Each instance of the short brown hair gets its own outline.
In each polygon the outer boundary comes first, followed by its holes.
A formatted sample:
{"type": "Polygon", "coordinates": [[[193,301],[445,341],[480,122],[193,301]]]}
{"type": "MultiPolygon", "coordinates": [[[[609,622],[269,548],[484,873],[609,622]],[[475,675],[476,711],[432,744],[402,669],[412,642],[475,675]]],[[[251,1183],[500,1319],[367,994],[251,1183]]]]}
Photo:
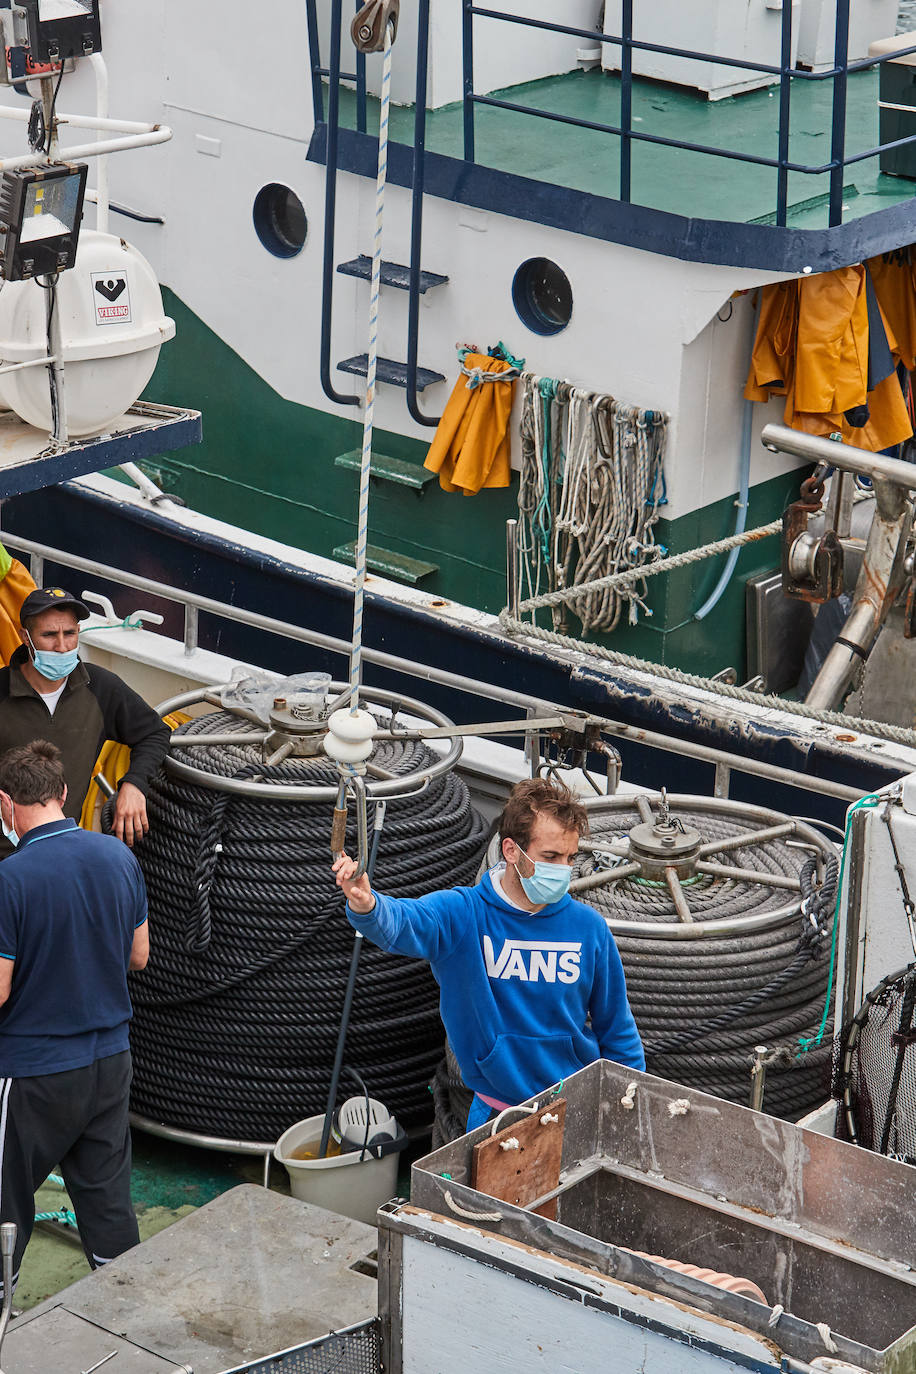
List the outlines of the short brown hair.
{"type": "Polygon", "coordinates": [[[568,831],[575,830],[580,837],[588,832],[588,819],[585,807],[577,801],[574,794],[565,784],[541,778],[523,780],[514,787],[498,822],[500,839],[510,838],[524,850],[530,842],[535,819],[540,814],[552,816],[568,831]]]}
{"type": "Polygon", "coordinates": [[[10,749],[0,756],[0,790],[7,793],[18,806],[42,805],[62,799],[65,788],[65,779],[60,750],[50,741],[38,740],[26,745],[10,749]]]}

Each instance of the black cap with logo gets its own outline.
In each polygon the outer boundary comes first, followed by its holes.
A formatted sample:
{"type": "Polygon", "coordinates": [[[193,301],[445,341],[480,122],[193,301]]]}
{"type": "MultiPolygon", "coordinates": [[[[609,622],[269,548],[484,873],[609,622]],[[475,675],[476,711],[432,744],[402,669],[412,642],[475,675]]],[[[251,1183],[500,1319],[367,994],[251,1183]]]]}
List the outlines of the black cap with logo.
{"type": "Polygon", "coordinates": [[[79,620],[84,620],[91,614],[88,608],[68,591],[58,587],[37,589],[29,594],[22,603],[19,616],[21,625],[27,620],[49,610],[72,609],[79,620]]]}

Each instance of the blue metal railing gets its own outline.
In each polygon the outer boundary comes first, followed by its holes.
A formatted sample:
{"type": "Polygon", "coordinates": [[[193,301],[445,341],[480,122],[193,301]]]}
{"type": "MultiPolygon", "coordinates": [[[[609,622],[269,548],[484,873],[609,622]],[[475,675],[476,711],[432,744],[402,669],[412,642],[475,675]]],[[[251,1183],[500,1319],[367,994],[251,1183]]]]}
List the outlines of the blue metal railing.
{"type": "Polygon", "coordinates": [[[781,11],[780,65],[770,64],[643,41],[632,37],[633,0],[622,0],[621,33],[612,34],[495,10],[467,0],[462,0],[462,14],[464,160],[475,161],[475,107],[488,106],[619,137],[621,141],[619,200],[630,203],[632,143],[649,143],[775,169],[777,174],[776,223],[784,228],[788,217],[788,173],[830,176],[829,225],[842,224],[844,170],[848,166],[877,156],[881,153],[916,141],[915,134],[848,156],[845,151],[848,73],[870,69],[916,51],[915,46],[877,57],[848,62],[850,0],[836,0],[834,67],[817,72],[794,69],[791,64],[793,5],[787,0],[781,11]],[[778,152],[774,159],[708,144],[700,144],[636,130],[632,127],[633,51],[693,60],[776,77],[779,83],[778,152]],[[586,39],[591,43],[620,47],[621,116],[619,125],[603,124],[474,93],[473,62],[475,17],[586,39]],[[830,160],[819,165],[792,161],[789,155],[792,81],[833,81],[830,160]]]}
{"type": "MultiPolygon", "coordinates": [[[[790,0],[782,4],[779,66],[645,41],[633,37],[634,0],[621,0],[621,33],[612,34],[488,8],[471,0],[461,0],[462,33],[464,161],[476,160],[476,108],[490,107],[620,138],[619,201],[630,204],[634,147],[646,143],[772,169],[776,174],[776,225],[785,227],[788,220],[789,174],[829,175],[829,226],[842,224],[845,168],[916,141],[915,133],[848,156],[846,152],[847,92],[849,75],[916,52],[915,46],[873,58],[848,62],[850,0],[836,0],[834,66],[819,73],[792,68],[793,6],[790,0]],[[772,157],[645,132],[633,127],[633,52],[651,53],[731,68],[775,78],[779,86],[776,157],[772,157]],[[474,92],[474,22],[477,17],[583,39],[594,45],[614,45],[620,49],[620,122],[615,126],[474,92]],[[793,81],[832,82],[830,159],[820,164],[801,163],[790,158],[791,94],[793,81]]],[[[341,72],[341,31],[344,0],[330,0],[331,26],[328,67],[321,66],[316,0],[306,0],[315,124],[326,131],[326,178],[320,368],[324,393],[337,404],[359,404],[361,398],[337,392],[331,378],[331,356],[340,82],[356,83],[356,131],[367,129],[366,57],[356,54],[355,73],[341,72]],[[328,79],[327,108],[325,112],[324,78],[328,79]]],[[[437,420],[422,414],[418,398],[419,311],[426,148],[426,105],[429,56],[429,0],[416,0],[418,32],[414,121],[407,348],[407,403],[410,415],[421,425],[435,425],[437,420]]]]}

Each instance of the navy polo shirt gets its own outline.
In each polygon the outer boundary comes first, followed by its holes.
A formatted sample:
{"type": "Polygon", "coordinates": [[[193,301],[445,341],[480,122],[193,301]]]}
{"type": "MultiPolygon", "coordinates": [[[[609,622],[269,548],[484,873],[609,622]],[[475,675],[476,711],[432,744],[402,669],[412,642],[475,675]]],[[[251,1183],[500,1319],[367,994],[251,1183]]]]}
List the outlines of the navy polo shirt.
{"type": "Polygon", "coordinates": [[[143,873],[129,848],[115,837],[82,830],[69,818],[31,829],[0,867],[0,957],[15,961],[10,996],[0,1010],[0,1077],[21,1077],[48,1074],[84,1066],[127,1049],[131,1008],[126,978],[134,930],[148,918],[143,873]]]}

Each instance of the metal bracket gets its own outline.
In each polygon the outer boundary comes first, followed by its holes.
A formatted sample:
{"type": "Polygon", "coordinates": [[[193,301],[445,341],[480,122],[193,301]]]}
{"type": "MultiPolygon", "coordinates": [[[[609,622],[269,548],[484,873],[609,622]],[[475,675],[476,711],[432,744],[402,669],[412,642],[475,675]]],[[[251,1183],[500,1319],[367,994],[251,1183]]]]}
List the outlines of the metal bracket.
{"type": "Polygon", "coordinates": [[[352,39],[358,51],[364,54],[383,52],[385,45],[385,37],[388,24],[392,24],[392,43],[396,39],[399,14],[399,0],[368,0],[353,20],[350,31],[352,39]]]}
{"type": "Polygon", "coordinates": [[[823,486],[817,472],[803,483],[799,500],[789,505],[783,513],[782,575],[784,594],[811,603],[821,603],[839,596],[844,586],[844,549],[834,529],[827,530],[819,539],[808,533],[808,517],[820,509],[823,486]]]}

